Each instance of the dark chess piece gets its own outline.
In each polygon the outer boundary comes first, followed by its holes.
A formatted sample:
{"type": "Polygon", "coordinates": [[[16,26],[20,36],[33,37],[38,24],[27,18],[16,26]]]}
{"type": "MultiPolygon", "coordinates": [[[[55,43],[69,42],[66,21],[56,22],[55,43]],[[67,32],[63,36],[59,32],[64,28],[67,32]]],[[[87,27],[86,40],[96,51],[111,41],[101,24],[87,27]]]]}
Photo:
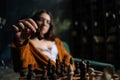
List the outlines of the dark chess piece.
{"type": "Polygon", "coordinates": [[[57,80],[58,77],[56,73],[56,69],[53,65],[52,67],[52,72],[53,72],[51,76],[51,80],[57,80]]]}
{"type": "Polygon", "coordinates": [[[82,60],[80,63],[80,80],[87,80],[87,74],[86,76],[87,72],[87,67],[85,61],[86,60],[82,60]]]}
{"type": "Polygon", "coordinates": [[[76,66],[75,74],[80,74],[80,65],[77,61],[76,66]]]}
{"type": "Polygon", "coordinates": [[[59,75],[60,73],[60,63],[57,57],[56,62],[56,74],[59,75]]]}
{"type": "Polygon", "coordinates": [[[72,66],[73,63],[73,59],[71,57],[70,59],[70,63],[72,66]]]}
{"type": "Polygon", "coordinates": [[[90,63],[87,59],[86,64],[86,71],[88,72],[90,68],[90,63]]]}
{"type": "Polygon", "coordinates": [[[29,63],[28,68],[27,80],[35,80],[35,77],[37,75],[33,72],[32,68],[32,64],[30,64],[29,63]]]}
{"type": "Polygon", "coordinates": [[[47,71],[48,71],[47,75],[50,76],[51,76],[53,72],[52,71],[52,67],[51,60],[49,60],[47,67],[47,71]]]}
{"type": "Polygon", "coordinates": [[[63,58],[62,63],[64,66],[64,68],[66,64],[65,63],[65,58],[63,58]]]}
{"type": "Polygon", "coordinates": [[[65,76],[66,73],[65,66],[64,64],[61,64],[61,74],[60,74],[62,77],[65,76]]]}
{"type": "Polygon", "coordinates": [[[60,65],[61,70],[60,68],[61,73],[60,74],[61,76],[65,76],[66,72],[66,71],[65,67],[66,69],[65,58],[63,58],[61,65],[60,63],[61,67],[60,65]]]}
{"type": "Polygon", "coordinates": [[[41,79],[44,80],[48,80],[47,72],[47,68],[48,67],[44,66],[42,72],[42,74],[41,79]]]}

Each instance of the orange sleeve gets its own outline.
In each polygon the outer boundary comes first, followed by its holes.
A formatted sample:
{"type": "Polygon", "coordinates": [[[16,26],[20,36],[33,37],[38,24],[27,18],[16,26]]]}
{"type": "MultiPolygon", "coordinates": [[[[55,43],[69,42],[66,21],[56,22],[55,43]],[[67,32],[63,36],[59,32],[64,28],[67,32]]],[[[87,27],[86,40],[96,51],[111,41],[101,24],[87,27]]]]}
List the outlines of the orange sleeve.
{"type": "Polygon", "coordinates": [[[27,68],[29,63],[30,64],[35,65],[36,62],[32,54],[31,53],[30,48],[29,50],[30,46],[29,48],[29,42],[25,45],[20,47],[16,47],[14,43],[12,43],[11,48],[11,53],[13,61],[13,65],[14,69],[15,72],[26,71],[29,69],[27,68]]]}
{"type": "Polygon", "coordinates": [[[21,54],[21,51],[24,50],[24,49],[26,45],[25,45],[21,47],[16,47],[14,43],[15,42],[12,42],[11,47],[11,54],[12,58],[13,66],[15,72],[20,72],[21,68],[22,68],[21,65],[22,65],[21,60],[21,56],[20,58],[21,54]]]}

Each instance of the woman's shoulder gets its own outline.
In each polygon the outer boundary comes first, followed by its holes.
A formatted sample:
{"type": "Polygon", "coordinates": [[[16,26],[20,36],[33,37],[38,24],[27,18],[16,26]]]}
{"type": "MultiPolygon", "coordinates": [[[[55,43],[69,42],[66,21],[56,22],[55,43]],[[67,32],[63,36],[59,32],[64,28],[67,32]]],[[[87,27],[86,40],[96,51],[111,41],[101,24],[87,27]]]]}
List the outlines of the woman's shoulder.
{"type": "Polygon", "coordinates": [[[55,43],[58,45],[63,45],[63,41],[59,38],[55,38],[55,43]]]}
{"type": "Polygon", "coordinates": [[[56,37],[55,40],[55,42],[62,42],[62,40],[60,38],[56,37]]]}

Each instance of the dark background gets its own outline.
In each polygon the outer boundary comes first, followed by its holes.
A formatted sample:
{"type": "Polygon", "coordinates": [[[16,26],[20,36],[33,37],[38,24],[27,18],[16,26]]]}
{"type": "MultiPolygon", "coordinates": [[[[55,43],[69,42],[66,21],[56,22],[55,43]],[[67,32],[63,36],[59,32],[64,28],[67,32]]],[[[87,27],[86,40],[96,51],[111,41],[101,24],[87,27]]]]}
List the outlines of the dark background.
{"type": "Polygon", "coordinates": [[[19,19],[26,17],[30,17],[37,11],[44,9],[51,11],[54,16],[55,24],[57,30],[57,34],[62,40],[67,42],[70,48],[71,52],[71,54],[75,57],[79,58],[83,58],[97,61],[110,63],[114,65],[115,65],[116,69],[120,69],[120,64],[119,60],[120,56],[120,10],[120,0],[0,0],[0,61],[4,60],[8,65],[11,61],[10,45],[12,38],[12,33],[11,26],[19,19]]]}

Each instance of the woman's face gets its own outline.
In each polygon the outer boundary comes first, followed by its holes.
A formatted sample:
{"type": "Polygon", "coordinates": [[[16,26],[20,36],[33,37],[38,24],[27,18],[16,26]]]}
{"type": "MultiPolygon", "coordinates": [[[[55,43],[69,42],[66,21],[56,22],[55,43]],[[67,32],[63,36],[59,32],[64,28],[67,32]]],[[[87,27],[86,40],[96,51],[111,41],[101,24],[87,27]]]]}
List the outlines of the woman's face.
{"type": "Polygon", "coordinates": [[[43,13],[39,16],[39,20],[37,20],[38,27],[38,31],[39,30],[41,35],[43,35],[47,33],[50,27],[51,20],[50,16],[46,13],[43,13]]]}

